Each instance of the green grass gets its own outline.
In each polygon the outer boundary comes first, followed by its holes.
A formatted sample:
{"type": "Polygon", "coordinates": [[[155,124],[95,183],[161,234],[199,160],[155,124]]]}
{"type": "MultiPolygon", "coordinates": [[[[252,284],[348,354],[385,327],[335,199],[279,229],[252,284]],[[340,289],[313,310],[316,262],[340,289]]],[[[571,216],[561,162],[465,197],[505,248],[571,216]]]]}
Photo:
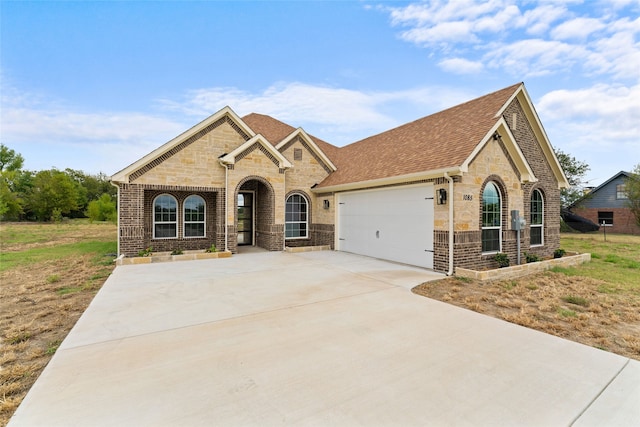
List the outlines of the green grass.
{"type": "Polygon", "coordinates": [[[557,313],[564,317],[576,317],[577,315],[577,313],[575,311],[559,307],[557,310],[557,313]]]}
{"type": "Polygon", "coordinates": [[[563,297],[562,300],[568,303],[581,306],[586,307],[589,305],[589,301],[585,298],[571,295],[569,296],[563,297]]]}
{"type": "Polygon", "coordinates": [[[640,236],[622,235],[607,235],[607,242],[601,233],[578,234],[574,233],[561,233],[561,247],[567,251],[583,253],[591,253],[591,262],[579,266],[566,268],[558,267],[552,269],[551,271],[571,276],[580,276],[589,277],[603,281],[605,285],[600,286],[599,291],[605,293],[617,293],[621,291],[629,291],[640,296],[640,236]]]}
{"type": "Polygon", "coordinates": [[[76,243],[64,244],[57,246],[34,248],[16,252],[4,252],[0,253],[0,271],[4,271],[12,268],[50,260],[57,260],[73,256],[78,256],[90,253],[97,255],[93,262],[102,262],[104,254],[117,252],[117,242],[91,241],[85,241],[76,243]]]}

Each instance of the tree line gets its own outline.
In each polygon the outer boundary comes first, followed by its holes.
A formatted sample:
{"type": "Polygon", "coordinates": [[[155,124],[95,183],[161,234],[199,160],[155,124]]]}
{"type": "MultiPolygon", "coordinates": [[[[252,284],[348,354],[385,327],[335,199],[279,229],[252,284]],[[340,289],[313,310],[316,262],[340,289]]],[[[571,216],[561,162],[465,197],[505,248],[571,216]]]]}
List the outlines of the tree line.
{"type": "Polygon", "coordinates": [[[82,171],[68,168],[64,170],[52,169],[37,171],[23,170],[24,160],[23,156],[3,144],[0,144],[0,220],[8,221],[19,220],[46,221],[60,221],[63,217],[72,218],[89,218],[96,221],[116,221],[117,217],[116,195],[118,190],[109,183],[109,177],[102,173],[95,175],[87,174],[82,171]]]}

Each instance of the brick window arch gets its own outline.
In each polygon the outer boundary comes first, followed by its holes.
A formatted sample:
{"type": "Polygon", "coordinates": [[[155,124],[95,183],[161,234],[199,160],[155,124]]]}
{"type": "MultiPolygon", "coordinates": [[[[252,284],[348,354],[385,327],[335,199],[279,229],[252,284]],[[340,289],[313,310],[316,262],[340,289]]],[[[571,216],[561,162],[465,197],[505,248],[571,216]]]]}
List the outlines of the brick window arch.
{"type": "Polygon", "coordinates": [[[539,246],[544,245],[544,198],[542,193],[539,189],[534,189],[531,194],[530,207],[530,246],[539,246]]]}
{"type": "Polygon", "coordinates": [[[308,229],[309,203],[305,195],[298,193],[293,193],[288,196],[286,200],[285,211],[285,239],[308,238],[308,229]]]}
{"type": "Polygon", "coordinates": [[[184,223],[183,232],[185,238],[201,237],[205,237],[206,202],[200,195],[190,195],[184,200],[183,207],[184,212],[183,219],[184,223]]]}
{"type": "Polygon", "coordinates": [[[485,186],[482,195],[481,207],[482,227],[482,253],[494,253],[501,252],[502,236],[502,214],[503,198],[497,183],[493,181],[489,181],[485,186]]]}
{"type": "Polygon", "coordinates": [[[153,206],[153,239],[162,239],[177,238],[177,206],[178,206],[176,198],[168,194],[161,194],[154,199],[153,206]]]}

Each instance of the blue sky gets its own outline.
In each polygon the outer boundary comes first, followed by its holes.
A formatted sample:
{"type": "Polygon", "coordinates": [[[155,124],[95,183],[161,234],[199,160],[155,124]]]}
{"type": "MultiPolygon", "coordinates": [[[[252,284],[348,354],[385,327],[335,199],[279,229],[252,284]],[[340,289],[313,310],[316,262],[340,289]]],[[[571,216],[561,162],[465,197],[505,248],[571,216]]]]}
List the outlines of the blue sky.
{"type": "Polygon", "coordinates": [[[26,169],[69,168],[113,174],[228,104],[240,116],[253,112],[268,114],[336,145],[344,145],[510,85],[524,81],[552,144],[590,165],[589,185],[598,185],[620,170],[631,170],[640,160],[640,0],[578,1],[476,0],[408,2],[342,1],[241,1],[37,2],[0,0],[0,88],[1,92],[0,141],[24,156],[26,169]]]}

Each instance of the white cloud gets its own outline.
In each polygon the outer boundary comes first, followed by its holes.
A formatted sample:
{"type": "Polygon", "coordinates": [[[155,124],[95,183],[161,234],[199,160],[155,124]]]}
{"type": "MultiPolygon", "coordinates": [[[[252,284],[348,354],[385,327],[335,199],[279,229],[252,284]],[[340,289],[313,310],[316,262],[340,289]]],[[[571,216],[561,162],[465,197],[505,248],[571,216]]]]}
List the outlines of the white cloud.
{"type": "Polygon", "coordinates": [[[22,140],[53,139],[62,141],[82,143],[95,141],[134,142],[138,140],[151,138],[155,135],[165,135],[172,132],[177,132],[182,126],[177,123],[161,118],[139,113],[120,112],[116,113],[80,113],[76,112],[26,108],[10,109],[5,108],[2,115],[2,129],[3,139],[16,140],[22,140]]]}
{"type": "Polygon", "coordinates": [[[543,121],[550,123],[554,126],[563,126],[565,137],[573,139],[569,142],[575,146],[604,147],[627,146],[636,150],[640,150],[640,85],[628,87],[617,85],[598,84],[592,87],[576,90],[558,90],[550,92],[543,96],[537,104],[537,108],[543,121]]]}
{"type": "Polygon", "coordinates": [[[391,92],[377,91],[367,92],[323,86],[318,86],[297,82],[275,84],[262,91],[254,93],[233,88],[208,88],[189,91],[181,101],[161,100],[161,104],[170,110],[203,118],[226,106],[230,106],[240,117],[253,112],[269,115],[295,127],[299,126],[320,138],[337,145],[343,145],[371,135],[469,99],[476,94],[470,94],[462,90],[448,87],[420,87],[391,92]]]}
{"type": "MultiPolygon", "coordinates": [[[[619,17],[639,3],[621,0],[615,3],[591,3],[587,9],[580,1],[550,2],[540,1],[518,2],[514,0],[469,0],[450,2],[429,0],[400,7],[381,8],[389,14],[392,25],[402,27],[399,35],[404,40],[437,52],[455,52],[456,59],[466,59],[471,65],[482,61],[485,68],[501,68],[511,74],[519,77],[549,75],[570,70],[581,71],[595,75],[609,75],[615,78],[637,78],[640,47],[636,41],[640,28],[640,18],[619,17]]],[[[440,66],[447,71],[455,71],[450,58],[440,61],[440,66]]]]}
{"type": "Polygon", "coordinates": [[[473,61],[462,58],[451,58],[440,61],[438,64],[439,67],[448,72],[456,74],[476,74],[483,71],[484,66],[481,62],[477,61],[473,61]]]}
{"type": "Polygon", "coordinates": [[[186,125],[165,117],[135,112],[80,112],[58,100],[49,99],[43,94],[25,93],[4,84],[2,88],[2,113],[0,117],[0,130],[2,142],[24,155],[28,168],[43,169],[54,166],[80,169],[93,168],[87,172],[112,171],[133,161],[137,155],[142,155],[165,142],[185,129],[186,125]]]}
{"type": "Polygon", "coordinates": [[[483,57],[489,68],[501,68],[513,75],[522,76],[538,76],[551,74],[560,69],[570,69],[572,65],[579,61],[587,54],[583,48],[556,41],[550,41],[539,39],[526,39],[509,44],[501,45],[494,45],[492,50],[483,57]]]}
{"type": "Polygon", "coordinates": [[[391,124],[392,120],[376,111],[375,106],[384,101],[385,94],[365,93],[346,89],[317,86],[294,82],[295,83],[280,83],[271,86],[259,93],[253,93],[235,88],[210,88],[194,90],[187,93],[184,100],[178,102],[165,100],[160,101],[165,107],[185,113],[205,117],[228,105],[241,116],[254,112],[270,115],[295,126],[301,122],[323,124],[352,129],[369,123],[391,124]]]}
{"type": "Polygon", "coordinates": [[[605,28],[605,24],[600,19],[592,18],[576,18],[562,23],[553,29],[550,34],[553,39],[561,40],[574,39],[584,40],[591,34],[605,28]]]}
{"type": "Polygon", "coordinates": [[[565,6],[554,4],[543,4],[524,12],[523,16],[515,22],[514,26],[518,28],[525,28],[527,33],[536,36],[540,36],[547,32],[554,22],[567,15],[567,10],[565,6]]]}

